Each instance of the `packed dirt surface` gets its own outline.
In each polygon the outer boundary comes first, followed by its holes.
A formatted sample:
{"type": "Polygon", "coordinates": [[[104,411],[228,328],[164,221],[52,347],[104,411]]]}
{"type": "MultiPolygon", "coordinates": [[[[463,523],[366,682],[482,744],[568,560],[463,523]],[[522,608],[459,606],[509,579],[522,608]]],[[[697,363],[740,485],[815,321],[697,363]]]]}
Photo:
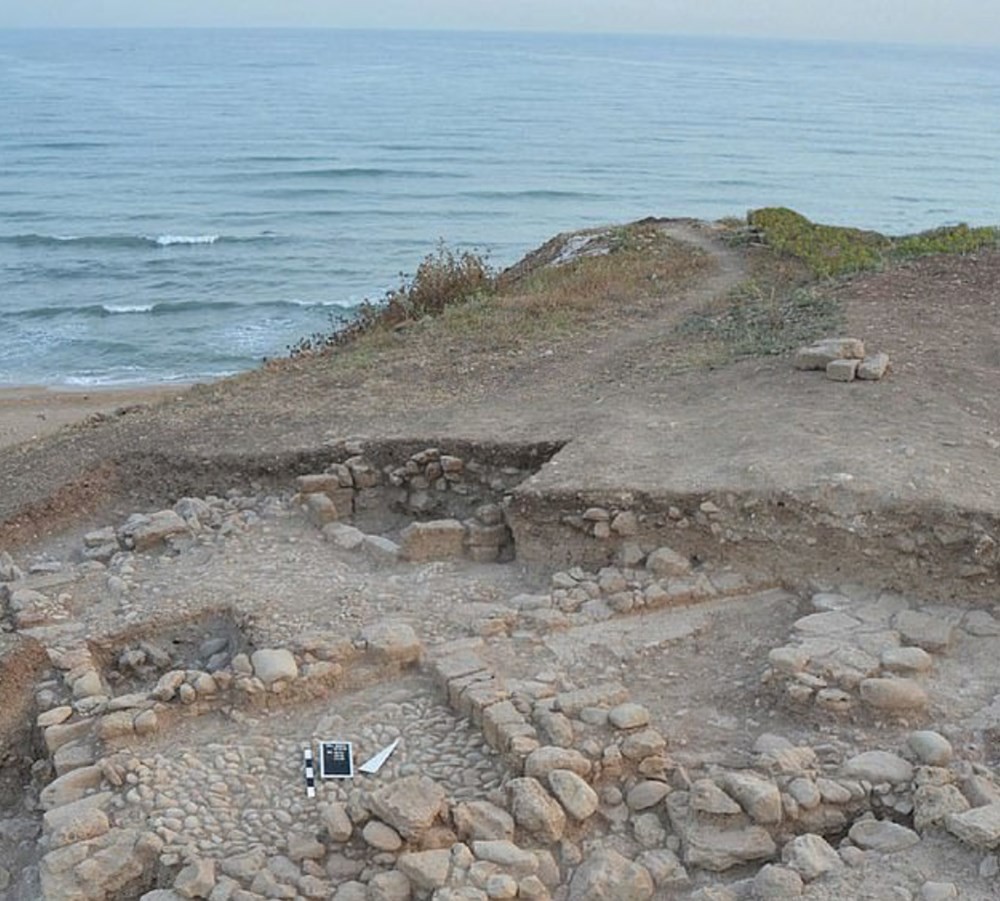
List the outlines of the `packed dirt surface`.
{"type": "Polygon", "coordinates": [[[591,328],[502,353],[435,333],[433,323],[401,329],[373,364],[345,366],[335,355],[296,359],[138,408],[122,409],[0,450],[0,702],[19,715],[0,718],[0,897],[173,900],[179,898],[691,899],[993,898],[1000,894],[1000,705],[994,667],[1000,632],[1000,398],[1000,252],[923,259],[822,287],[843,305],[847,334],[892,358],[886,379],[840,383],[793,367],[790,354],[703,366],[682,322],[713,306],[752,275],[756,248],[727,243],[719,225],[671,219],[656,226],[704,259],[700,273],[662,296],[628,304],[591,328]],[[382,749],[394,749],[378,772],[306,786],[302,752],[324,740],[351,741],[356,767],[382,749]]]}

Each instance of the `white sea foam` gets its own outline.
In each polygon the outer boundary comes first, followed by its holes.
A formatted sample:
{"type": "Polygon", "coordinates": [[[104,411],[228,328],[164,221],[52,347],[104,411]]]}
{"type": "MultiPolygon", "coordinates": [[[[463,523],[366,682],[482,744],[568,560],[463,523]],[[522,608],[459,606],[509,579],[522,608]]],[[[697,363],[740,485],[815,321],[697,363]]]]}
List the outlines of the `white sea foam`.
{"type": "Polygon", "coordinates": [[[215,244],[219,239],[220,235],[196,235],[192,236],[178,235],[161,235],[154,239],[157,244],[161,246],[184,245],[196,245],[215,244]]]}
{"type": "Polygon", "coordinates": [[[102,304],[103,311],[114,314],[125,313],[146,313],[151,312],[154,308],[154,304],[140,304],[130,305],[124,304],[120,305],[110,304],[102,304]]]}

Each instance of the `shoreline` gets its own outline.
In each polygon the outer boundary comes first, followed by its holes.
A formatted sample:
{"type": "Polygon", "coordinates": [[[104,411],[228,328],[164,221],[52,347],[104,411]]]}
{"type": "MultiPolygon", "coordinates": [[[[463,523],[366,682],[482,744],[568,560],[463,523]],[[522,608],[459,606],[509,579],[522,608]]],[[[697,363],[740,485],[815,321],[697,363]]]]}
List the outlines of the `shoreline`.
{"type": "Polygon", "coordinates": [[[0,386],[0,450],[50,435],[67,425],[79,422],[96,413],[109,413],[122,407],[152,403],[182,394],[196,383],[156,383],[126,387],[17,385],[0,386]]]}

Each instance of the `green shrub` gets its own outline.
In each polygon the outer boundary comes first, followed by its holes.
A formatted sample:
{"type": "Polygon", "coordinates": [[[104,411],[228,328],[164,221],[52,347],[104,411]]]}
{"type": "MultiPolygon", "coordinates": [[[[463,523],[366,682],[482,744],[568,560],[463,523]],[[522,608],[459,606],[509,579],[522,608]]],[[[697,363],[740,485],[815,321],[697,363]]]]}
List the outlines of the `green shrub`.
{"type": "Polygon", "coordinates": [[[767,244],[780,253],[791,255],[803,261],[816,276],[826,278],[872,269],[881,263],[890,246],[890,241],[880,234],[856,229],[814,224],[801,214],[786,208],[765,208],[748,213],[748,225],[762,234],[767,244]]]}
{"type": "Polygon", "coordinates": [[[775,251],[795,257],[805,263],[815,276],[823,278],[833,277],[877,268],[886,261],[939,253],[967,253],[1000,244],[1000,230],[990,227],[972,228],[965,224],[944,227],[917,234],[894,238],[871,231],[817,224],[798,213],[786,208],[764,208],[748,213],[748,224],[775,251]]]}
{"type": "Polygon", "coordinates": [[[442,240],[435,251],[425,257],[412,277],[400,274],[400,286],[387,292],[382,302],[364,301],[358,308],[353,318],[346,323],[332,316],[329,331],[316,333],[300,340],[288,349],[291,356],[321,352],[325,349],[350,343],[361,335],[382,327],[394,327],[405,321],[440,315],[447,307],[491,294],[495,288],[496,274],[482,255],[472,251],[454,252],[442,240]]]}
{"type": "Polygon", "coordinates": [[[970,253],[988,247],[996,247],[1000,241],[1000,229],[993,227],[981,227],[973,228],[964,223],[958,225],[943,227],[896,239],[893,249],[894,256],[906,258],[939,253],[970,253]]]}

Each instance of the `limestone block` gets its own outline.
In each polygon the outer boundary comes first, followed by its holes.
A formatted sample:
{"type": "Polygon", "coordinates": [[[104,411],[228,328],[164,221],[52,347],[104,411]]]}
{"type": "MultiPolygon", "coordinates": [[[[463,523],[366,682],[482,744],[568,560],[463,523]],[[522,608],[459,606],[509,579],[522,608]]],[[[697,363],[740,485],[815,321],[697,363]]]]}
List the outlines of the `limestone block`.
{"type": "Polygon", "coordinates": [[[638,761],[644,758],[661,754],[666,749],[666,740],[656,729],[647,728],[640,731],[630,733],[622,743],[621,752],[629,760],[638,761]]]}
{"type": "Polygon", "coordinates": [[[917,647],[901,647],[899,648],[886,648],[881,655],[881,666],[888,671],[903,674],[927,672],[933,667],[933,659],[924,649],[917,647]]]}
{"type": "Polygon", "coordinates": [[[451,852],[447,849],[433,850],[402,854],[397,861],[397,865],[400,872],[405,875],[412,885],[422,891],[430,892],[443,887],[447,883],[451,864],[451,852]]]}
{"type": "Polygon", "coordinates": [[[460,840],[473,843],[473,851],[478,857],[483,857],[475,848],[476,844],[511,840],[514,835],[514,820],[507,811],[487,801],[469,801],[457,805],[453,811],[453,818],[460,840]]]}
{"type": "Polygon", "coordinates": [[[63,723],[50,726],[44,730],[44,738],[47,750],[52,754],[59,750],[63,746],[86,737],[90,734],[93,728],[93,722],[87,718],[73,723],[63,723]]]}
{"type": "Polygon", "coordinates": [[[680,886],[687,882],[688,875],[686,870],[675,853],[666,847],[645,851],[637,858],[637,862],[649,872],[657,888],[662,889],[672,886],[680,886]]]}
{"type": "Polygon", "coordinates": [[[897,784],[910,782],[913,778],[914,772],[912,765],[901,757],[890,752],[874,750],[861,753],[849,759],[844,766],[845,775],[858,779],[864,779],[874,784],[886,783],[897,784]]]}
{"type": "Polygon", "coordinates": [[[788,867],[772,864],[766,864],[753,879],[754,897],[760,901],[785,901],[799,897],[803,894],[804,887],[802,877],[794,870],[788,867]]]}
{"type": "Polygon", "coordinates": [[[938,617],[912,610],[903,610],[894,615],[892,622],[893,628],[899,632],[902,639],[909,644],[918,646],[931,653],[946,653],[954,642],[956,629],[954,625],[938,617]]]}
{"type": "Polygon", "coordinates": [[[398,831],[385,823],[374,819],[369,821],[363,826],[362,837],[366,844],[377,851],[390,852],[398,851],[403,846],[403,841],[398,831]]]}
{"type": "Polygon", "coordinates": [[[710,779],[704,778],[695,781],[691,786],[689,802],[692,810],[703,813],[719,816],[732,816],[742,813],[742,809],[736,801],[720,788],[710,779]]]}
{"type": "Polygon", "coordinates": [[[658,577],[675,576],[682,576],[688,574],[691,570],[690,560],[668,547],[661,547],[648,555],[645,564],[648,571],[658,577]]]}
{"type": "Polygon", "coordinates": [[[461,522],[452,519],[427,522],[415,522],[405,528],[400,537],[400,556],[405,560],[416,562],[435,560],[457,559],[462,557],[465,540],[465,530],[461,522]]]}
{"type": "Polygon", "coordinates": [[[1000,803],[995,803],[982,807],[978,807],[967,811],[946,816],[944,823],[947,830],[961,841],[974,848],[984,850],[992,850],[1000,847],[1000,803]]]}
{"type": "Polygon", "coordinates": [[[882,821],[871,819],[864,819],[856,822],[849,831],[849,837],[857,846],[865,850],[872,850],[881,853],[891,853],[903,850],[919,843],[920,837],[916,832],[903,826],[890,821],[882,821]]]}
{"type": "Polygon", "coordinates": [[[297,477],[296,484],[298,492],[304,495],[316,493],[327,494],[338,491],[342,487],[338,475],[334,473],[325,473],[321,474],[310,474],[297,477]]]}
{"type": "Polygon", "coordinates": [[[535,854],[530,851],[522,849],[509,840],[473,841],[472,848],[473,853],[477,859],[496,864],[504,870],[519,878],[536,874],[539,869],[539,862],[535,854]]]}
{"type": "Polygon", "coordinates": [[[251,655],[251,662],[255,677],[259,679],[266,687],[280,680],[290,680],[298,677],[298,666],[292,653],[288,649],[280,648],[259,649],[251,655]]]}
{"type": "Polygon", "coordinates": [[[366,892],[363,885],[356,896],[350,889],[344,893],[345,887],[355,885],[350,883],[340,887],[334,897],[335,901],[364,901],[409,901],[413,896],[409,881],[404,874],[397,870],[391,870],[377,873],[370,879],[366,892]]]}
{"type": "Polygon", "coordinates": [[[156,547],[172,536],[188,533],[188,526],[184,519],[171,509],[157,512],[148,516],[133,517],[122,528],[120,532],[121,538],[126,547],[142,552],[156,547]]]}
{"type": "Polygon", "coordinates": [[[872,381],[882,380],[889,368],[890,362],[889,355],[883,352],[878,352],[865,357],[858,367],[857,374],[857,378],[861,380],[872,381]]]}
{"type": "Polygon", "coordinates": [[[39,795],[39,805],[44,810],[48,810],[68,804],[81,798],[89,791],[99,786],[103,778],[103,772],[99,766],[94,765],[75,769],[56,779],[44,788],[39,795]]]}
{"type": "Polygon", "coordinates": [[[724,776],[723,787],[741,806],[754,821],[763,824],[776,824],[782,821],[782,807],[779,789],[775,783],[750,773],[740,772],[730,772],[724,776]]]}
{"type": "Polygon", "coordinates": [[[644,867],[630,860],[611,848],[599,848],[586,859],[577,869],[570,884],[569,897],[573,901],[647,901],[653,896],[655,888],[652,878],[644,867]]]}
{"type": "Polygon", "coordinates": [[[333,842],[342,843],[349,841],[353,832],[353,824],[347,812],[345,805],[339,802],[332,802],[321,806],[319,810],[321,822],[325,827],[330,838],[333,842]]]}
{"type": "Polygon", "coordinates": [[[397,561],[400,556],[400,547],[393,541],[383,536],[365,534],[360,549],[365,556],[374,563],[387,564],[397,561]]]}
{"type": "Polygon", "coordinates": [[[606,705],[616,705],[628,700],[628,690],[622,685],[618,683],[606,683],[561,693],[556,698],[555,709],[571,717],[579,714],[584,708],[599,707],[606,705]]]}
{"type": "Polygon", "coordinates": [[[814,834],[806,834],[794,838],[783,847],[781,857],[786,866],[798,873],[804,881],[810,882],[827,873],[843,868],[843,862],[835,850],[821,836],[814,834]]]}
{"type": "Polygon", "coordinates": [[[320,528],[339,519],[339,514],[336,506],[332,499],[325,494],[319,493],[305,495],[305,506],[308,519],[315,527],[320,528]]]}
{"type": "Polygon", "coordinates": [[[772,857],[777,849],[768,831],[760,826],[724,829],[713,825],[699,825],[686,831],[682,839],[684,846],[684,860],[686,864],[715,872],[720,872],[750,861],[759,860],[772,857]]]}
{"type": "Polygon", "coordinates": [[[574,820],[581,822],[587,819],[595,813],[599,806],[599,799],[597,793],[578,775],[572,771],[564,769],[555,769],[548,773],[548,783],[553,794],[565,810],[574,820]]]}
{"type": "Polygon", "coordinates": [[[930,827],[942,825],[948,815],[962,813],[970,809],[970,803],[955,785],[920,785],[913,793],[914,816],[913,821],[915,830],[921,834],[930,827]]]}
{"type": "Polygon", "coordinates": [[[216,865],[213,859],[199,858],[187,864],[177,875],[174,882],[174,889],[182,898],[201,899],[209,897],[216,883],[216,865]]]}
{"type": "Polygon", "coordinates": [[[830,362],[840,359],[851,359],[860,360],[864,358],[865,351],[863,342],[857,339],[849,338],[830,338],[818,341],[806,347],[800,348],[796,353],[794,361],[795,368],[801,370],[825,370],[830,362]]]}
{"type": "Polygon", "coordinates": [[[871,678],[862,680],[860,684],[860,694],[863,701],[870,706],[883,711],[905,711],[925,708],[928,704],[928,698],[922,686],[913,680],[905,678],[871,678]]]}
{"type": "Polygon", "coordinates": [[[53,849],[102,836],[109,831],[110,825],[105,809],[110,804],[112,793],[104,792],[97,795],[92,795],[59,807],[48,810],[43,816],[43,826],[49,841],[49,847],[53,849]]]}
{"type": "Polygon", "coordinates": [[[372,811],[409,841],[418,841],[422,835],[434,822],[445,807],[446,795],[442,788],[427,776],[415,775],[400,779],[381,787],[372,793],[370,803],[372,811]]]}
{"type": "Polygon", "coordinates": [[[615,516],[611,521],[610,526],[611,530],[623,537],[633,537],[639,532],[639,523],[637,515],[632,511],[623,511],[615,516]]]}
{"type": "Polygon", "coordinates": [[[833,381],[842,382],[850,382],[854,380],[859,366],[859,361],[854,359],[840,359],[829,362],[825,369],[826,378],[833,381]]]}
{"type": "Polygon", "coordinates": [[[511,801],[511,812],[516,823],[546,844],[557,841],[562,837],[566,823],[566,816],[561,806],[551,797],[538,780],[528,777],[512,779],[507,785],[511,801]]]}
{"type": "Polygon", "coordinates": [[[500,750],[505,750],[501,741],[501,731],[508,736],[512,734],[527,734],[535,732],[529,727],[524,730],[515,728],[512,733],[507,727],[529,726],[524,717],[512,702],[505,700],[499,700],[499,696],[487,691],[486,698],[497,697],[497,701],[480,708],[479,721],[482,727],[484,737],[491,747],[500,750]]]}
{"type": "Polygon", "coordinates": [[[98,724],[98,735],[102,740],[107,741],[129,736],[135,732],[133,711],[124,710],[110,713],[100,718],[98,724]]]}
{"type": "Polygon", "coordinates": [[[406,623],[393,620],[388,620],[369,624],[362,629],[359,637],[365,644],[368,653],[380,660],[391,662],[398,665],[408,665],[420,662],[423,648],[421,641],[412,627],[406,623]]]}
{"type": "Polygon", "coordinates": [[[539,748],[530,754],[525,762],[525,776],[543,779],[554,770],[559,769],[571,771],[584,778],[590,774],[592,767],[590,760],[581,753],[574,749],[551,746],[539,748]]]}

